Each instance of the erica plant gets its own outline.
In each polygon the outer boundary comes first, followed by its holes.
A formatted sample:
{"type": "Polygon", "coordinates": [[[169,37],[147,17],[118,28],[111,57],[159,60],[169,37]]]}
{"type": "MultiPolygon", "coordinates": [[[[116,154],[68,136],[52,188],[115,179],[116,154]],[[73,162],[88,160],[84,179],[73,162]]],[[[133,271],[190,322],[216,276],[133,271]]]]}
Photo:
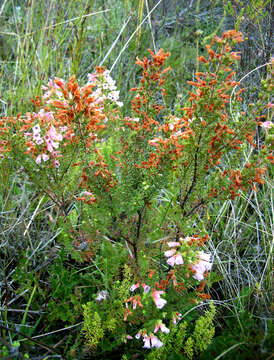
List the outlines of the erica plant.
{"type": "MultiPolygon", "coordinates": [[[[168,338],[182,322],[185,312],[211,298],[205,285],[213,265],[213,259],[205,247],[208,236],[204,219],[212,204],[220,204],[228,199],[234,200],[243,192],[256,191],[268,173],[268,165],[273,162],[271,147],[272,124],[271,119],[272,106],[269,100],[271,86],[270,77],[264,80],[262,92],[256,104],[249,104],[243,112],[241,108],[242,94],[245,90],[236,79],[235,64],[240,58],[239,52],[232,51],[234,46],[243,41],[242,33],[230,29],[220,37],[215,36],[206,48],[208,55],[199,57],[200,71],[195,73],[195,80],[187,82],[192,88],[183,107],[174,111],[166,105],[165,79],[171,69],[165,63],[170,54],[161,49],[156,54],[149,50],[150,58],[136,59],[142,73],[139,85],[131,90],[133,97],[130,109],[121,110],[122,104],[115,82],[105,68],[97,67],[95,72],[88,75],[88,82],[81,87],[73,75],[68,81],[56,78],[43,87],[44,95],[33,100],[36,111],[12,118],[0,119],[0,149],[2,158],[11,157],[20,167],[36,190],[44,193],[53,201],[59,210],[59,216],[70,231],[71,242],[79,241],[79,233],[87,233],[97,240],[97,251],[104,240],[120,244],[128,253],[126,264],[129,268],[127,287],[119,299],[119,312],[116,308],[115,336],[118,343],[134,341],[142,338],[144,348],[162,348],[168,338]],[[77,221],[73,220],[69,213],[73,205],[78,208],[77,221]],[[255,137],[258,126],[263,127],[263,142],[255,137]]],[[[91,306],[97,310],[91,314],[85,307],[85,332],[88,344],[98,345],[98,339],[103,339],[112,328],[108,325],[103,325],[110,307],[115,307],[119,290],[102,289],[106,295],[91,306]],[[88,326],[89,322],[98,324],[97,333],[88,326]]]]}

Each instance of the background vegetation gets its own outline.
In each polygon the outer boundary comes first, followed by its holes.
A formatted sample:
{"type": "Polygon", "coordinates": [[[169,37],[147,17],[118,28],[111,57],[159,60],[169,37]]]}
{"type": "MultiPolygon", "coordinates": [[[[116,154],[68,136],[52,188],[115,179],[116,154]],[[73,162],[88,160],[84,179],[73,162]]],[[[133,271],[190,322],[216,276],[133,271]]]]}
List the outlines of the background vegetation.
{"type": "MultiPolygon", "coordinates": [[[[166,83],[168,106],[174,111],[184,103],[190,89],[186,82],[193,79],[198,67],[197,56],[203,54],[207,42],[215,35],[234,28],[243,33],[247,40],[237,46],[242,55],[236,74],[246,89],[242,105],[244,111],[247,102],[257,98],[260,81],[267,76],[265,64],[270,62],[272,54],[273,4],[272,0],[158,0],[48,0],[46,6],[42,0],[1,0],[0,5],[0,117],[10,116],[35,110],[30,99],[42,94],[41,86],[56,76],[67,79],[74,73],[83,82],[96,65],[103,65],[110,70],[120,90],[120,97],[124,102],[123,111],[127,112],[132,94],[128,91],[139,82],[141,74],[135,63],[137,57],[147,56],[147,49],[157,50],[161,48],[172,53],[167,63],[173,68],[166,83]]],[[[120,358],[121,350],[114,349],[106,355],[91,355],[83,344],[83,333],[80,332],[83,320],[83,306],[96,295],[98,284],[119,280],[119,261],[123,264],[124,249],[116,249],[104,242],[99,256],[87,262],[80,262],[82,247],[70,245],[71,255],[66,252],[71,241],[60,222],[58,211],[50,199],[33,191],[22,171],[11,162],[0,160],[0,286],[0,357],[8,359],[43,359],[120,358]],[[107,258],[103,272],[100,262],[107,258]]],[[[210,240],[207,245],[214,258],[215,281],[209,289],[217,311],[215,322],[216,333],[211,344],[200,359],[271,359],[273,346],[272,300],[273,282],[271,275],[273,243],[273,198],[271,177],[257,193],[253,191],[233,201],[228,201],[222,206],[212,207],[207,215],[207,227],[210,231],[210,240]]],[[[71,219],[77,215],[72,210],[71,219]]],[[[83,244],[88,239],[80,239],[83,244]]]]}

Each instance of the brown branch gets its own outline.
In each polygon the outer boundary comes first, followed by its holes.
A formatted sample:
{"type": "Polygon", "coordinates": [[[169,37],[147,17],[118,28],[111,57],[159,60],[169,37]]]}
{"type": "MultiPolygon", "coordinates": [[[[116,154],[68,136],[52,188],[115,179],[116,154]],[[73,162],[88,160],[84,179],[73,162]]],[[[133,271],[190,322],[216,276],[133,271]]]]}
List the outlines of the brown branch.
{"type": "Polygon", "coordinates": [[[203,198],[199,203],[192,208],[185,216],[187,217],[191,215],[194,211],[202,205],[205,204],[205,200],[203,198]]]}
{"type": "Polygon", "coordinates": [[[194,170],[193,177],[191,185],[186,193],[185,197],[184,198],[180,203],[180,206],[183,212],[183,215],[186,216],[184,209],[184,207],[194,187],[196,183],[197,177],[198,159],[198,152],[200,147],[200,143],[202,135],[202,133],[201,132],[198,141],[198,146],[195,153],[194,160],[194,170]]]}

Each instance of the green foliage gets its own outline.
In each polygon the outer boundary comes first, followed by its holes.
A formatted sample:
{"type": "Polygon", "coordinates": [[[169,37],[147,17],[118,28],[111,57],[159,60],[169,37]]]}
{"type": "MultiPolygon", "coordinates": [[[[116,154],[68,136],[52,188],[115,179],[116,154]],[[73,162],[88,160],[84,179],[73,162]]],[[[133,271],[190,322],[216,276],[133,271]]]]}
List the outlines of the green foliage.
{"type": "Polygon", "coordinates": [[[30,359],[30,358],[29,354],[24,352],[22,354],[20,351],[20,342],[18,341],[13,341],[12,343],[8,345],[4,345],[0,347],[0,354],[1,358],[6,359],[20,359],[25,360],[30,359]]]}
{"type": "Polygon", "coordinates": [[[83,305],[84,313],[83,312],[84,318],[84,325],[82,330],[85,335],[87,345],[89,346],[91,350],[97,347],[97,346],[104,336],[104,331],[102,327],[102,324],[100,316],[97,312],[94,312],[94,310],[92,306],[92,303],[88,303],[85,305],[83,305]]]}
{"type": "Polygon", "coordinates": [[[273,347],[273,324],[271,320],[266,321],[265,325],[264,325],[267,330],[265,335],[258,323],[258,319],[254,318],[251,313],[245,311],[237,314],[237,317],[233,316],[227,317],[224,324],[222,324],[222,328],[216,329],[216,334],[208,348],[206,353],[205,353],[199,358],[202,360],[211,360],[215,359],[217,355],[224,354],[223,357],[226,360],[230,360],[234,359],[239,360],[247,360],[251,358],[255,360],[262,360],[267,358],[271,355],[273,347]]]}
{"type": "Polygon", "coordinates": [[[62,259],[62,254],[49,269],[49,280],[51,289],[47,307],[48,315],[49,327],[59,319],[66,323],[74,324],[81,315],[81,305],[83,302],[83,291],[81,290],[81,286],[88,286],[87,278],[80,273],[78,273],[72,268],[65,265],[62,259]]]}
{"type": "Polygon", "coordinates": [[[129,297],[129,289],[132,283],[132,276],[129,267],[125,266],[123,272],[123,281],[116,281],[113,285],[106,299],[101,301],[95,300],[83,305],[84,325],[83,323],[82,332],[85,338],[85,342],[93,353],[96,349],[103,353],[114,349],[122,344],[126,335],[126,324],[123,320],[124,314],[124,301],[129,297]]]}
{"type": "Polygon", "coordinates": [[[187,358],[191,360],[193,357],[194,352],[193,349],[194,345],[194,341],[193,341],[192,337],[189,337],[186,342],[184,348],[184,350],[186,354],[187,358]]]}
{"type": "MultiPolygon", "coordinates": [[[[65,323],[75,324],[81,316],[81,306],[93,293],[92,284],[92,280],[89,275],[81,272],[66,264],[64,250],[56,258],[53,263],[48,269],[44,269],[38,274],[32,271],[28,271],[29,266],[28,261],[23,259],[16,269],[13,279],[18,282],[19,285],[17,289],[18,293],[25,292],[34,286],[38,289],[34,292],[31,304],[31,309],[39,309],[39,302],[47,300],[47,321],[46,328],[51,329],[59,319],[65,323]],[[50,287],[45,287],[42,280],[46,276],[50,287]]],[[[29,295],[27,292],[25,296],[29,300],[29,295]]]]}
{"type": "Polygon", "coordinates": [[[213,322],[216,312],[216,310],[213,304],[214,303],[210,303],[210,310],[207,311],[204,316],[202,316],[196,321],[194,330],[193,337],[195,344],[196,349],[195,350],[197,353],[202,352],[204,352],[212,341],[213,337],[215,333],[215,330],[213,322]]]}
{"type": "Polygon", "coordinates": [[[189,320],[182,321],[175,327],[171,322],[170,327],[170,334],[161,334],[160,338],[164,343],[165,345],[159,349],[151,351],[147,358],[149,360],[165,360],[188,359],[192,359],[194,355],[197,356],[205,352],[211,343],[215,332],[215,328],[213,322],[216,312],[214,305],[210,302],[210,308],[194,322],[189,320]]]}

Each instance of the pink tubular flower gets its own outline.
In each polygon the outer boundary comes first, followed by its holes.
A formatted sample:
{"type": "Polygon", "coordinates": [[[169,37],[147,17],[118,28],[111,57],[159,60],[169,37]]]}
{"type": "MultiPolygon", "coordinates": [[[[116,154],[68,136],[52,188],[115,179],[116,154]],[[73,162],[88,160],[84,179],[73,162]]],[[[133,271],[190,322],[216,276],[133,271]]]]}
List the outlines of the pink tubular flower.
{"type": "Polygon", "coordinates": [[[168,242],[168,246],[171,247],[176,247],[180,246],[180,243],[178,242],[168,242]]]}
{"type": "Polygon", "coordinates": [[[193,277],[199,281],[203,280],[204,278],[204,274],[206,271],[210,271],[212,267],[212,262],[211,264],[210,259],[211,255],[203,252],[199,252],[199,256],[200,260],[195,264],[192,266],[195,273],[193,277]]]}
{"type": "Polygon", "coordinates": [[[139,289],[140,284],[139,286],[139,283],[135,283],[137,284],[132,285],[130,289],[131,292],[132,290],[132,292],[136,290],[138,287],[139,289]]]}
{"type": "Polygon", "coordinates": [[[49,156],[43,153],[43,154],[37,156],[36,160],[34,161],[38,164],[40,164],[42,159],[45,163],[49,158],[49,156]]]}
{"type": "Polygon", "coordinates": [[[33,137],[35,140],[41,138],[40,135],[40,133],[35,133],[34,132],[33,137]]]}
{"type": "Polygon", "coordinates": [[[39,137],[38,136],[35,140],[35,141],[37,145],[41,145],[43,143],[43,139],[39,137]]]}
{"type": "Polygon", "coordinates": [[[140,330],[136,335],[135,337],[136,339],[140,339],[141,336],[143,336],[143,340],[144,344],[143,348],[145,348],[149,349],[153,347],[161,348],[159,347],[163,346],[163,344],[156,336],[152,334],[148,335],[147,334],[145,331],[140,330]]]}
{"type": "Polygon", "coordinates": [[[176,250],[174,249],[170,249],[172,250],[165,251],[164,255],[167,257],[171,257],[172,256],[176,253],[176,250]]]}
{"type": "Polygon", "coordinates": [[[41,163],[41,155],[38,155],[35,161],[38,165],[39,164],[41,163]]]}
{"type": "Polygon", "coordinates": [[[49,160],[49,156],[45,154],[42,154],[42,158],[44,162],[45,161],[49,160]]]}
{"type": "MultiPolygon", "coordinates": [[[[150,287],[144,283],[141,284],[143,288],[145,293],[148,293],[150,291],[150,287]]],[[[140,283],[135,283],[137,284],[132,285],[130,289],[131,292],[132,290],[132,292],[136,290],[136,289],[140,287],[140,283]]]]}
{"type": "Polygon", "coordinates": [[[62,156],[59,151],[54,151],[53,150],[52,155],[54,158],[58,158],[62,157],[62,156]]]}
{"type": "Polygon", "coordinates": [[[43,109],[41,109],[38,114],[39,118],[43,121],[43,120],[47,122],[49,122],[53,120],[54,119],[53,114],[52,112],[45,112],[45,110],[43,109]]]}
{"type": "Polygon", "coordinates": [[[164,306],[167,302],[166,300],[161,298],[160,295],[165,293],[163,292],[165,291],[156,291],[154,288],[152,291],[152,296],[156,306],[160,309],[164,307],[164,306]]]}
{"type": "Polygon", "coordinates": [[[53,149],[57,149],[59,147],[59,143],[57,142],[52,141],[52,139],[47,135],[46,134],[45,139],[47,147],[47,150],[52,153],[55,150],[53,149]]]}
{"type": "Polygon", "coordinates": [[[144,344],[143,348],[151,348],[150,339],[150,337],[146,335],[145,334],[143,338],[144,344]]]}
{"type": "Polygon", "coordinates": [[[157,320],[157,322],[154,329],[154,333],[158,333],[157,332],[159,329],[160,328],[163,333],[169,333],[170,331],[163,323],[160,319],[158,322],[157,320]]]}
{"type": "Polygon", "coordinates": [[[150,291],[150,287],[147,285],[143,283],[142,284],[144,291],[144,293],[148,293],[150,291]]]}
{"type": "Polygon", "coordinates": [[[96,81],[96,79],[97,75],[95,74],[88,74],[88,79],[91,83],[95,83],[96,81]]]}
{"type": "Polygon", "coordinates": [[[152,335],[150,336],[151,342],[152,347],[156,347],[159,348],[163,346],[163,344],[156,336],[152,335]]]}
{"type": "Polygon", "coordinates": [[[88,191],[84,191],[83,194],[83,195],[88,196],[93,196],[93,194],[92,193],[88,191]]]}
{"type": "Polygon", "coordinates": [[[178,265],[182,265],[184,263],[183,260],[182,256],[178,251],[176,254],[176,250],[172,249],[174,250],[167,251],[165,252],[165,256],[169,257],[169,260],[168,258],[167,263],[171,266],[178,265]]]}
{"type": "Polygon", "coordinates": [[[60,166],[60,162],[58,160],[54,159],[53,161],[53,165],[57,168],[61,167],[60,166]]]}
{"type": "Polygon", "coordinates": [[[181,319],[182,318],[182,314],[178,312],[176,312],[173,318],[173,323],[176,325],[181,319]]]}
{"type": "Polygon", "coordinates": [[[50,138],[51,140],[62,141],[63,137],[61,134],[57,133],[55,127],[53,126],[51,126],[50,130],[48,130],[47,134],[50,138]]]}
{"type": "Polygon", "coordinates": [[[273,125],[274,124],[270,121],[266,121],[262,123],[261,126],[262,127],[267,130],[271,128],[273,125]]]}

